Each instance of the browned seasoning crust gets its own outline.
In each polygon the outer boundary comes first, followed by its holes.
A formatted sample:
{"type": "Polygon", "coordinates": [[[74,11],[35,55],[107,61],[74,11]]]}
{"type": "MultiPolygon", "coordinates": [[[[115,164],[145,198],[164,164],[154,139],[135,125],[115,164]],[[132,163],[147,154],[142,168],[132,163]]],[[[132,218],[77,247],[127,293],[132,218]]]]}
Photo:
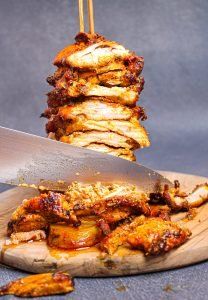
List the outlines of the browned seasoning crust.
{"type": "Polygon", "coordinates": [[[68,293],[74,290],[74,284],[72,278],[67,273],[59,272],[54,273],[49,273],[33,275],[22,278],[11,282],[4,286],[0,288],[0,296],[7,295],[14,295],[20,297],[34,297],[47,296],[57,294],[63,294],[68,293]]]}

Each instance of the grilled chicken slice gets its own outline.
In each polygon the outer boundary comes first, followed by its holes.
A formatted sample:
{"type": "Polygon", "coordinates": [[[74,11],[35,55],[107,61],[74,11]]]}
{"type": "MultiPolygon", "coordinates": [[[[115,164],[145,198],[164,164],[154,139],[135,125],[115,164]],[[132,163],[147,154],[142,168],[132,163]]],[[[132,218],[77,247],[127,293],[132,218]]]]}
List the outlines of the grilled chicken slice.
{"type": "Polygon", "coordinates": [[[22,242],[35,241],[44,240],[46,239],[46,235],[44,231],[42,230],[31,230],[33,231],[24,232],[20,232],[12,233],[10,237],[9,243],[12,244],[18,244],[22,242]]]}
{"type": "Polygon", "coordinates": [[[141,216],[134,218],[132,222],[128,222],[123,224],[119,226],[109,234],[101,241],[100,246],[101,250],[105,251],[106,252],[111,255],[115,253],[117,251],[118,247],[123,245],[126,243],[129,233],[135,228],[140,225],[144,223],[145,218],[144,216],[141,216]]]}
{"type": "MultiPolygon", "coordinates": [[[[12,215],[11,219],[8,225],[8,234],[11,234],[13,232],[22,231],[22,224],[23,216],[30,214],[37,214],[45,219],[45,224],[49,223],[60,222],[73,223],[75,226],[79,223],[71,208],[66,199],[65,195],[58,193],[50,192],[47,194],[42,194],[39,196],[29,199],[24,200],[23,202],[16,210],[12,215]],[[20,224],[20,229],[18,228],[18,224],[20,224]]],[[[34,229],[31,224],[30,230],[37,229],[37,225],[34,221],[34,229]]]]}
{"type": "Polygon", "coordinates": [[[121,60],[126,58],[131,55],[131,52],[115,42],[111,41],[102,41],[89,46],[83,50],[80,50],[73,53],[66,58],[66,64],[70,66],[70,67],[82,69],[96,69],[103,66],[108,64],[109,63],[113,60],[121,60]]]}
{"type": "Polygon", "coordinates": [[[108,197],[103,200],[102,200],[95,204],[92,208],[96,215],[100,216],[107,211],[109,210],[107,209],[118,208],[127,207],[131,209],[131,213],[135,215],[138,214],[150,215],[150,208],[147,202],[148,200],[146,194],[138,192],[136,192],[133,194],[118,196],[114,196],[108,197]]]}
{"type": "Polygon", "coordinates": [[[167,252],[174,248],[179,246],[184,243],[188,239],[191,234],[189,230],[182,228],[177,224],[173,222],[169,221],[165,221],[159,218],[145,218],[141,224],[133,229],[131,233],[128,235],[127,242],[134,248],[144,251],[145,255],[157,255],[162,253],[167,252]]]}
{"type": "Polygon", "coordinates": [[[148,213],[148,209],[147,198],[146,194],[138,191],[134,185],[122,184],[114,184],[104,185],[98,182],[95,184],[85,184],[73,182],[69,187],[66,193],[67,201],[72,205],[76,215],[92,215],[96,214],[99,216],[103,213],[112,208],[114,209],[120,206],[121,210],[124,207],[130,207],[136,211],[140,211],[148,213]]]}
{"type": "MultiPolygon", "coordinates": [[[[24,215],[18,214],[17,218],[15,218],[15,213],[12,218],[12,221],[8,223],[8,235],[10,236],[12,232],[16,233],[17,232],[28,232],[32,231],[37,230],[47,229],[48,225],[48,223],[46,219],[42,216],[38,214],[28,214],[24,215]]],[[[24,210],[22,207],[21,209],[24,214],[24,210]]]]}
{"type": "Polygon", "coordinates": [[[123,196],[113,196],[105,199],[105,198],[99,201],[93,205],[87,202],[78,202],[74,206],[74,210],[77,216],[95,215],[103,219],[108,223],[114,223],[126,218],[131,214],[135,215],[142,214],[149,216],[151,212],[150,213],[150,208],[143,194],[136,193],[134,194],[127,194],[123,196]]]}
{"type": "Polygon", "coordinates": [[[100,245],[101,249],[110,254],[111,256],[117,250],[119,246],[123,245],[127,242],[133,247],[144,251],[145,255],[157,255],[164,252],[167,252],[176,247],[182,244],[188,239],[191,234],[189,230],[182,228],[177,224],[173,222],[164,220],[160,218],[151,218],[142,216],[138,216],[130,223],[124,224],[119,226],[108,235],[102,240],[100,245]]]}
{"type": "Polygon", "coordinates": [[[88,132],[75,132],[72,134],[67,136],[67,135],[61,137],[59,141],[67,143],[80,147],[84,147],[88,146],[93,143],[104,144],[113,147],[117,148],[134,149],[139,145],[130,138],[128,138],[113,132],[104,132],[94,131],[90,131],[88,132]]]}
{"type": "MultiPolygon", "coordinates": [[[[165,220],[169,221],[170,219],[170,213],[171,209],[167,206],[165,205],[161,206],[157,205],[153,205],[149,206],[147,203],[143,203],[140,209],[136,207],[136,209],[132,207],[131,203],[128,204],[130,205],[124,205],[126,206],[120,205],[119,207],[115,208],[115,206],[111,208],[112,207],[106,205],[107,209],[103,211],[100,212],[100,210],[96,211],[97,215],[102,219],[100,220],[104,220],[108,225],[113,224],[126,219],[132,215],[136,215],[142,212],[148,216],[155,217],[159,217],[165,220]]],[[[128,196],[126,199],[128,200],[128,196]]]]}
{"type": "Polygon", "coordinates": [[[138,107],[131,109],[125,106],[116,103],[112,103],[104,102],[97,100],[90,100],[86,101],[69,106],[64,106],[59,108],[58,115],[64,120],[74,120],[78,117],[82,117],[82,116],[89,120],[101,121],[114,120],[128,120],[133,117],[139,118],[141,114],[141,109],[138,107]]]}
{"type": "Polygon", "coordinates": [[[101,240],[102,236],[102,232],[100,228],[96,225],[96,221],[95,219],[91,217],[92,218],[86,218],[81,220],[81,224],[79,227],[75,228],[75,227],[71,225],[61,224],[54,224],[50,225],[50,229],[49,231],[48,242],[49,246],[54,247],[62,248],[63,249],[72,249],[70,250],[81,248],[94,246],[96,244],[101,240]]]}
{"type": "Polygon", "coordinates": [[[144,197],[143,193],[137,190],[136,186],[128,184],[122,183],[124,184],[118,184],[114,183],[108,184],[102,184],[101,182],[97,182],[93,184],[87,184],[79,182],[72,182],[70,186],[68,188],[66,192],[67,200],[69,203],[73,203],[75,205],[80,204],[78,205],[83,205],[85,206],[87,204],[91,205],[95,205],[97,203],[101,200],[109,198],[116,196],[123,196],[133,194],[137,194],[143,197],[144,197]]]}
{"type": "Polygon", "coordinates": [[[139,75],[142,70],[144,63],[143,57],[138,57],[128,50],[127,50],[122,46],[115,42],[110,41],[106,41],[104,37],[97,34],[79,33],[75,38],[76,42],[75,44],[69,45],[59,52],[56,56],[54,60],[54,64],[59,67],[67,66],[70,67],[75,67],[79,70],[84,68],[85,69],[96,70],[97,74],[101,74],[106,72],[118,70],[122,70],[127,67],[131,73],[139,75]],[[81,60],[77,61],[77,57],[81,57],[81,60]]]}
{"type": "Polygon", "coordinates": [[[87,97],[93,96],[98,97],[105,97],[109,99],[113,102],[118,103],[129,105],[135,105],[136,101],[139,99],[139,95],[143,88],[144,82],[143,78],[141,78],[141,79],[137,84],[128,86],[129,87],[118,87],[120,86],[107,87],[96,84],[93,84],[85,80],[81,80],[78,82],[72,82],[71,85],[67,86],[61,84],[56,88],[59,92],[59,90],[64,90],[66,95],[66,97],[73,99],[84,96],[87,97]]]}
{"type": "Polygon", "coordinates": [[[60,272],[55,273],[48,273],[42,274],[32,275],[19,279],[15,280],[0,288],[0,296],[7,295],[13,295],[21,297],[36,297],[52,295],[57,294],[63,294],[68,293],[74,290],[74,285],[71,277],[66,273],[60,272]]]}
{"type": "Polygon", "coordinates": [[[208,184],[206,183],[204,184],[198,185],[193,191],[193,192],[188,195],[186,199],[190,208],[193,208],[198,207],[204,203],[208,201],[208,184]]]}
{"type": "Polygon", "coordinates": [[[204,203],[208,201],[208,185],[207,183],[196,186],[196,187],[190,194],[184,193],[186,192],[181,191],[179,182],[177,180],[175,183],[175,187],[170,189],[168,185],[164,185],[164,191],[156,194],[152,193],[150,201],[155,202],[153,201],[158,201],[161,203],[167,203],[171,208],[174,211],[189,210],[187,209],[198,207],[204,203]]]}
{"type": "MultiPolygon", "coordinates": [[[[114,97],[102,96],[82,96],[74,98],[68,96],[67,90],[63,89],[58,89],[56,88],[48,93],[48,98],[47,103],[49,108],[55,108],[60,107],[66,105],[73,105],[84,101],[93,100],[98,100],[102,102],[116,103],[130,107],[135,107],[136,103],[136,98],[135,101],[129,101],[129,98],[124,97],[126,98],[118,97],[120,98],[114,97]]],[[[110,88],[102,87],[106,89],[110,90],[110,88]]],[[[130,89],[128,88],[130,87],[126,88],[124,89],[130,89]]]]}
{"type": "Polygon", "coordinates": [[[198,207],[204,203],[208,201],[208,185],[207,183],[197,186],[191,193],[187,195],[187,194],[177,189],[169,189],[166,185],[164,192],[163,191],[163,196],[166,202],[171,206],[173,210],[181,210],[198,207]]]}
{"type": "Polygon", "coordinates": [[[122,61],[113,61],[106,65],[97,69],[92,69],[84,71],[71,68],[64,66],[59,67],[52,76],[47,77],[47,82],[54,87],[66,85],[74,81],[79,82],[80,79],[84,79],[91,83],[96,84],[107,86],[123,86],[123,87],[138,83],[138,77],[141,72],[143,68],[144,62],[143,58],[133,55],[122,61]]]}
{"type": "Polygon", "coordinates": [[[105,39],[103,36],[96,34],[91,34],[79,32],[75,38],[76,43],[75,44],[71,44],[67,46],[59,52],[56,56],[54,60],[54,65],[59,66],[66,65],[66,61],[67,57],[68,57],[74,53],[78,52],[78,51],[86,49],[89,46],[96,43],[103,41],[105,41],[105,39]]]}
{"type": "Polygon", "coordinates": [[[121,148],[113,148],[108,146],[104,144],[98,144],[94,143],[87,146],[85,148],[104,153],[116,156],[121,158],[126,159],[130,161],[135,161],[136,159],[136,158],[132,151],[127,149],[121,148]]]}
{"type": "Polygon", "coordinates": [[[85,132],[90,131],[113,132],[125,137],[130,138],[136,142],[139,146],[140,148],[147,147],[150,145],[150,144],[146,130],[139,123],[137,119],[133,118],[132,118],[128,121],[118,120],[100,121],[88,120],[84,118],[77,118],[66,126],[65,133],[66,135],[70,135],[74,132],[78,132],[80,131],[85,132]]]}

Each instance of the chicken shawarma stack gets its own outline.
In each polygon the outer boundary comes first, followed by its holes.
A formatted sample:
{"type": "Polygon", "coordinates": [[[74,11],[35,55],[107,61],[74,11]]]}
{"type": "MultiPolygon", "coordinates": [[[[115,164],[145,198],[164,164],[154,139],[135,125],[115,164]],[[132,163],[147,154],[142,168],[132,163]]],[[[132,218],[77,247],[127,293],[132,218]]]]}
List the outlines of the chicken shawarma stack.
{"type": "Polygon", "coordinates": [[[76,43],[68,46],[59,52],[55,58],[54,63],[57,69],[53,75],[47,78],[48,83],[54,87],[52,91],[48,93],[48,107],[42,115],[49,119],[46,125],[46,130],[49,137],[73,145],[99,151],[110,154],[133,161],[135,158],[133,151],[138,148],[148,147],[150,143],[148,137],[146,130],[141,126],[140,121],[146,118],[144,111],[141,107],[135,105],[143,88],[144,82],[143,77],[139,76],[143,68],[144,63],[143,58],[136,55],[114,41],[108,41],[102,36],[95,34],[80,33],[75,37],[76,43]]]}

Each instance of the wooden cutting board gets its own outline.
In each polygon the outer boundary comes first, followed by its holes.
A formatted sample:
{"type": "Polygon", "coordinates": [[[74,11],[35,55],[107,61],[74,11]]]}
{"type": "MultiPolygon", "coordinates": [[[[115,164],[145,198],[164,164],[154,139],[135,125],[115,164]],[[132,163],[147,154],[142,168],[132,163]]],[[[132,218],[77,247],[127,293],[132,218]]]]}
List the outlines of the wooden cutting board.
{"type": "MultiPolygon", "coordinates": [[[[39,242],[27,243],[16,246],[11,246],[5,247],[6,231],[7,223],[12,213],[15,209],[23,200],[36,194],[34,190],[19,188],[18,187],[0,194],[0,260],[3,264],[27,271],[36,273],[47,272],[58,270],[68,271],[73,276],[94,276],[92,277],[136,274],[176,268],[199,262],[208,259],[208,203],[199,208],[197,216],[192,220],[188,222],[182,221],[184,214],[178,214],[173,216],[173,220],[179,221],[181,223],[192,231],[192,236],[190,240],[179,248],[168,253],[157,257],[145,257],[142,252],[130,250],[126,248],[120,248],[113,256],[103,255],[94,247],[83,250],[73,251],[61,251],[50,248],[48,248],[45,242],[39,242]]],[[[178,179],[181,183],[183,190],[190,191],[197,185],[208,181],[207,178],[190,175],[168,172],[160,172],[171,180],[178,179]]]]}

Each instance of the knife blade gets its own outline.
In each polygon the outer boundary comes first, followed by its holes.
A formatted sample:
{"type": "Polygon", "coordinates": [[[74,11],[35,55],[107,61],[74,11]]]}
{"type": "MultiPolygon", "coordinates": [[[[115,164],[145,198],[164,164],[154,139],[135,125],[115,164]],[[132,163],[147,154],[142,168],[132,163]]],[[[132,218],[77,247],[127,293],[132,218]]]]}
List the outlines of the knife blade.
{"type": "Polygon", "coordinates": [[[77,181],[89,183],[93,183],[99,181],[104,183],[115,182],[123,182],[136,185],[140,189],[147,192],[155,190],[155,186],[167,184],[172,185],[172,183],[155,171],[133,162],[102,153],[96,151],[74,146],[45,138],[22,132],[2,127],[0,127],[0,182],[5,184],[20,185],[23,183],[30,185],[43,186],[47,189],[62,189],[62,181],[64,181],[64,188],[73,181],[77,181]],[[57,188],[57,181],[61,185],[57,188]]]}

